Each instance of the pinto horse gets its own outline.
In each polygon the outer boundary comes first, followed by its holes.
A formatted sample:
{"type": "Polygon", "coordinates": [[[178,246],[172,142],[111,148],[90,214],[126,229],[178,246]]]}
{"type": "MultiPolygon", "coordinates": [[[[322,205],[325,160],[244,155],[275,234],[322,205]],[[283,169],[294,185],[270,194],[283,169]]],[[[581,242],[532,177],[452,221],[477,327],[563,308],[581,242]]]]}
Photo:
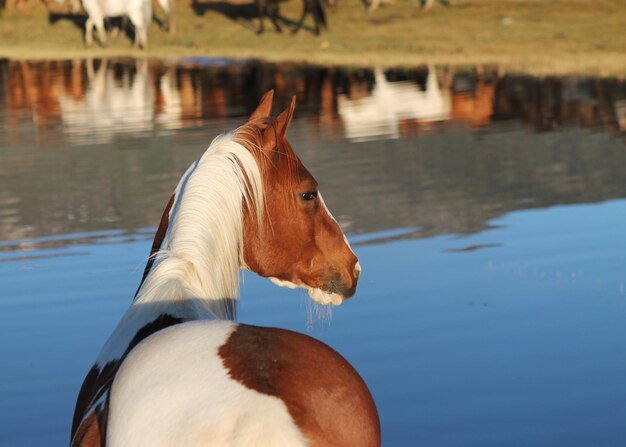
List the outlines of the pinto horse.
{"type": "Polygon", "coordinates": [[[107,42],[105,26],[105,19],[112,17],[128,17],[133,25],[135,30],[135,34],[134,47],[146,49],[148,45],[148,29],[152,19],[153,12],[151,0],[81,0],[83,7],[87,13],[88,17],[85,26],[85,43],[88,48],[93,45],[93,30],[94,25],[98,33],[99,42],[102,46],[106,46],[107,42]]]}
{"type": "Polygon", "coordinates": [[[273,91],[269,91],[243,127],[215,139],[203,156],[188,168],[167,205],[153,243],[151,254],[135,299],[102,350],[96,362],[87,375],[78,396],[72,428],[71,447],[102,446],[256,446],[279,447],[380,446],[380,426],[375,404],[364,381],[346,360],[328,346],[308,336],[281,329],[257,327],[234,322],[240,268],[247,268],[284,286],[306,288],[311,298],[320,303],[337,305],[354,294],[361,268],[343,233],[325,205],[314,178],[302,164],[285,137],[295,106],[295,102],[274,120],[270,118],[273,91]]]}

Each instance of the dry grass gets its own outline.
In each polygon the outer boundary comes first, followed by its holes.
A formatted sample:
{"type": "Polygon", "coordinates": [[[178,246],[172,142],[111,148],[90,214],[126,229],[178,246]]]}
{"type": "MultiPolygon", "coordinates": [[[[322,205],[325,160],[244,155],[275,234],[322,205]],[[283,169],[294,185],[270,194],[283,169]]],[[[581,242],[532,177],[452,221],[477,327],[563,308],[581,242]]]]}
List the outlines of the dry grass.
{"type": "MultiPolygon", "coordinates": [[[[30,5],[20,10],[8,9],[0,20],[0,56],[15,58],[71,58],[119,56],[144,56],[163,58],[178,58],[186,56],[230,57],[354,66],[414,66],[428,63],[458,65],[496,65],[507,71],[522,71],[537,74],[585,74],[626,76],[626,3],[622,0],[456,0],[453,7],[447,8],[437,4],[428,13],[420,10],[418,0],[399,0],[372,13],[367,13],[362,4],[354,0],[338,0],[338,5],[329,14],[330,30],[318,37],[305,30],[296,36],[276,33],[269,25],[263,35],[256,35],[257,19],[229,18],[222,10],[250,12],[254,8],[250,4],[220,1],[203,3],[202,11],[194,10],[187,1],[180,2],[177,12],[177,34],[173,36],[162,32],[154,23],[150,31],[150,49],[144,52],[133,50],[127,37],[119,37],[107,48],[83,48],[81,29],[69,20],[62,19],[51,24],[45,9],[37,0],[30,0],[30,5]]],[[[295,1],[281,4],[283,15],[292,18],[297,18],[301,5],[295,1]]]]}

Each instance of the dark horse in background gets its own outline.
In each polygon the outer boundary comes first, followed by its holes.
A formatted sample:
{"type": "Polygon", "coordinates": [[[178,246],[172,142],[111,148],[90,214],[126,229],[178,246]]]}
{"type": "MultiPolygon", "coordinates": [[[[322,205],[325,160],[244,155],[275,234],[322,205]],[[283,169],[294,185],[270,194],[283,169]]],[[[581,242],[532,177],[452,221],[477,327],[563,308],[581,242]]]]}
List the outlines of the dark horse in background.
{"type": "Polygon", "coordinates": [[[251,25],[257,34],[262,34],[265,30],[265,19],[269,18],[276,32],[282,32],[285,26],[291,28],[291,33],[294,34],[304,27],[304,23],[308,15],[312,15],[313,23],[311,30],[314,34],[319,35],[323,29],[327,29],[326,7],[330,4],[330,0],[302,0],[302,13],[297,21],[287,18],[280,14],[280,4],[290,0],[250,0],[250,3],[228,0],[192,0],[191,5],[195,13],[200,16],[207,11],[214,11],[220,13],[234,21],[242,19],[250,24],[259,20],[258,26],[251,25]]]}
{"type": "MultiPolygon", "coordinates": [[[[293,34],[297,33],[302,27],[307,15],[311,15],[314,22],[313,32],[318,36],[322,30],[327,28],[326,11],[325,13],[326,0],[303,0],[303,6],[302,14],[292,30],[293,34]]],[[[269,17],[277,32],[282,32],[282,28],[279,23],[280,20],[284,21],[279,14],[279,7],[281,0],[256,0],[257,9],[260,23],[258,33],[264,33],[264,18],[269,17]]]]}

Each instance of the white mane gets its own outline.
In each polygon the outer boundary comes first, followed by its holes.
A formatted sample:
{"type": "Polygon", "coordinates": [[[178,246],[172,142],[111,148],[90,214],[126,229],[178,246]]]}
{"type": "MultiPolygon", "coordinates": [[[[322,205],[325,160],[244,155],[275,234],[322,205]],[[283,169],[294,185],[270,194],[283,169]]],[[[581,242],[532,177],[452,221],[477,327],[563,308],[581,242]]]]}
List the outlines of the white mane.
{"type": "Polygon", "coordinates": [[[171,209],[169,227],[153,266],[137,296],[135,304],[153,303],[163,301],[189,300],[206,306],[216,317],[232,320],[235,316],[234,302],[238,298],[239,286],[239,269],[243,264],[243,202],[257,210],[257,216],[259,223],[263,207],[263,194],[261,173],[255,159],[248,149],[236,142],[234,133],[229,133],[216,138],[202,157],[189,168],[176,188],[175,201],[171,209]]]}

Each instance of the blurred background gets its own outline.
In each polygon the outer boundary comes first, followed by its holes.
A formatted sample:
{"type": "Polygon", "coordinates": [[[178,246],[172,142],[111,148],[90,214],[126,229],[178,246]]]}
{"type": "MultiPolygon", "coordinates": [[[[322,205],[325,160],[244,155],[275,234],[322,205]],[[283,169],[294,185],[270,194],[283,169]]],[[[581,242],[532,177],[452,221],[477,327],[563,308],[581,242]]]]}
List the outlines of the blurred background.
{"type": "Polygon", "coordinates": [[[206,149],[214,137],[241,124],[267,89],[276,89],[275,113],[286,107],[294,94],[299,102],[287,137],[319,182],[327,204],[350,239],[364,270],[355,298],[332,310],[312,305],[303,292],[281,289],[251,274],[245,274],[239,319],[247,323],[289,328],[318,337],[342,353],[366,379],[380,410],[384,446],[622,446],[626,435],[626,330],[626,31],[626,1],[473,0],[368,2],[324,0],[308,8],[297,0],[261,4],[239,1],[153,2],[153,15],[143,24],[112,15],[88,36],[89,1],[3,0],[0,21],[0,291],[0,446],[68,445],[72,410],[82,379],[133,297],[163,208],[182,173],[206,149]]]}

